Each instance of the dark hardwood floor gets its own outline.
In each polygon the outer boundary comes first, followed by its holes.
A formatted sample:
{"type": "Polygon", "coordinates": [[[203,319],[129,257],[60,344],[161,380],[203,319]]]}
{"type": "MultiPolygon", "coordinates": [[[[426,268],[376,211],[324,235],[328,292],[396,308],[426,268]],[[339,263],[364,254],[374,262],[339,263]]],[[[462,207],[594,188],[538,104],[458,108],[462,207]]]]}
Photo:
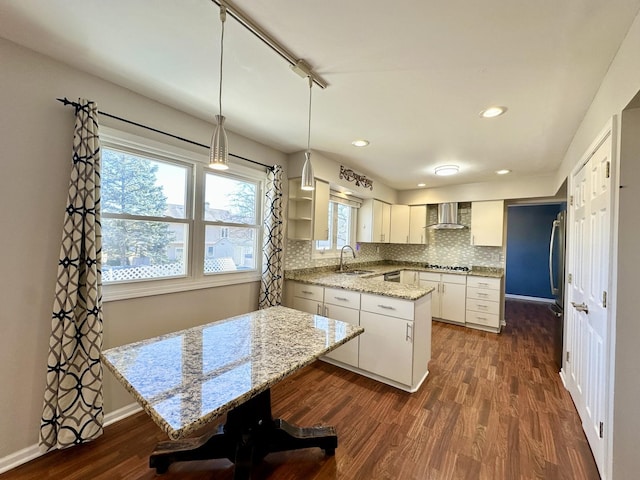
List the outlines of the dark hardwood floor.
{"type": "MultiPolygon", "coordinates": [[[[563,387],[552,359],[551,317],[545,304],[509,300],[507,304],[507,328],[499,335],[434,322],[432,359],[428,379],[417,393],[409,394],[319,361],[272,388],[274,414],[301,425],[336,425],[340,442],[334,457],[325,457],[318,448],[270,455],[255,468],[253,478],[286,480],[365,479],[423,480],[470,479],[512,480],[545,479],[589,480],[600,478],[568,392],[563,387]]],[[[232,479],[232,463],[222,460],[176,464],[164,475],[158,476],[148,466],[148,457],[157,442],[167,438],[143,412],[106,428],[104,435],[93,443],[50,453],[0,476],[0,480],[85,479],[225,479],[232,479]]]]}

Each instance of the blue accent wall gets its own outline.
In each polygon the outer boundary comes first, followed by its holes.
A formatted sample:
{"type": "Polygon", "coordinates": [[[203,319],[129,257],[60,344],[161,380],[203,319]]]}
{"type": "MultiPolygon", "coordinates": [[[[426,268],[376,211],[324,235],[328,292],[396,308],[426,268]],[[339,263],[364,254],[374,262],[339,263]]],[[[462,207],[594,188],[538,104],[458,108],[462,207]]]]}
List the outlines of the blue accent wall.
{"type": "Polygon", "coordinates": [[[552,223],[560,211],[566,209],[566,204],[558,204],[515,206],[508,206],[507,229],[507,241],[505,287],[507,294],[553,299],[549,282],[548,258],[549,254],[549,245],[552,223]]]}

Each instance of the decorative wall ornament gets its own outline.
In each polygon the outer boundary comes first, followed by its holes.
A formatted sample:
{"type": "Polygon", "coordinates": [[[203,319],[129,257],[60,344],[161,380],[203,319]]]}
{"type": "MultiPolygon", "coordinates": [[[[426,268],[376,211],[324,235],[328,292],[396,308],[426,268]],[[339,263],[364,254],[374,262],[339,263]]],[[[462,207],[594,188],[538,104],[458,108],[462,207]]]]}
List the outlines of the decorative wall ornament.
{"type": "Polygon", "coordinates": [[[373,180],[366,178],[366,176],[355,173],[352,169],[346,168],[341,165],[340,170],[339,178],[344,179],[351,182],[351,181],[355,182],[356,186],[360,186],[365,188],[369,188],[372,192],[373,188],[373,180]]]}

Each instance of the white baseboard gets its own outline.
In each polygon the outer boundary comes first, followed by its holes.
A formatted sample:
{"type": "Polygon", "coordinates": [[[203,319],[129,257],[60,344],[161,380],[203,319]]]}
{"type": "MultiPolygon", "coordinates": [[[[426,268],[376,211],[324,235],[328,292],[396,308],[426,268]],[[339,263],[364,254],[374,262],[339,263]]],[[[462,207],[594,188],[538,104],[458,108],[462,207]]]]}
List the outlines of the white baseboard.
{"type": "Polygon", "coordinates": [[[551,304],[555,303],[555,299],[551,299],[536,297],[527,296],[511,294],[505,294],[505,298],[507,298],[517,300],[522,300],[538,302],[543,303],[547,303],[551,304]]]}
{"type": "MultiPolygon", "coordinates": [[[[41,451],[39,445],[35,444],[13,453],[0,459],[0,474],[4,473],[39,457],[45,454],[46,452],[41,451]]],[[[142,410],[140,406],[136,403],[132,403],[113,412],[106,414],[104,418],[104,427],[108,426],[132,415],[142,410]]]]}
{"type": "Polygon", "coordinates": [[[566,381],[565,376],[565,374],[563,369],[561,369],[559,373],[559,375],[561,379],[562,383],[564,387],[564,388],[568,390],[566,381]]]}

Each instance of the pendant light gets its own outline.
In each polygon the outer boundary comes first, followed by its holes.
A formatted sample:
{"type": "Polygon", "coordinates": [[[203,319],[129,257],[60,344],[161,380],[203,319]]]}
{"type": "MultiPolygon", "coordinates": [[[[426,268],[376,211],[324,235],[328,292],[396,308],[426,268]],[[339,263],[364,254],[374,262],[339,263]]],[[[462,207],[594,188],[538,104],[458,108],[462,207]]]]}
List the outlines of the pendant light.
{"type": "Polygon", "coordinates": [[[309,97],[308,120],[308,130],[307,149],[305,152],[305,161],[303,165],[302,172],[301,189],[307,191],[315,190],[315,182],[313,169],[310,158],[311,158],[310,144],[311,122],[311,108],[312,92],[313,80],[311,76],[308,76],[309,86],[309,97]]]}
{"type": "Polygon", "coordinates": [[[224,126],[225,117],[222,114],[222,93],[223,71],[224,35],[224,25],[226,18],[226,8],[223,1],[220,1],[220,8],[221,34],[220,61],[219,94],[218,98],[219,102],[219,114],[215,116],[217,123],[212,137],[209,158],[209,166],[214,169],[221,170],[225,170],[229,168],[228,163],[228,144],[227,135],[224,126]]]}

